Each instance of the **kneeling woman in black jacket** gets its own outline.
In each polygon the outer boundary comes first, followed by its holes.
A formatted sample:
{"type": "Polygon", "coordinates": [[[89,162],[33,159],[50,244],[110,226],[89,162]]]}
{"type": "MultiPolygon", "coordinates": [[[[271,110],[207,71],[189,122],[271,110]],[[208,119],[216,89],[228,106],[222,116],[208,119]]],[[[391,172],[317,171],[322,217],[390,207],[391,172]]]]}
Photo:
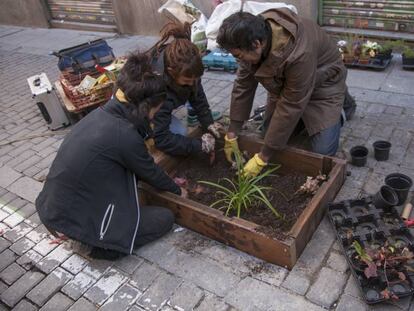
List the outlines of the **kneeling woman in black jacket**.
{"type": "Polygon", "coordinates": [[[62,233],[66,236],[94,247],[90,256],[100,258],[117,258],[121,253],[130,254],[137,247],[160,237],[170,230],[174,221],[174,216],[168,209],[154,206],[140,206],[137,191],[137,181],[141,180],[163,191],[167,191],[180,195],[182,191],[166,173],[154,163],[153,159],[148,153],[145,143],[148,131],[149,121],[159,109],[166,96],[165,85],[162,77],[153,74],[147,56],[137,54],[130,56],[121,72],[117,82],[119,88],[114,97],[108,103],[92,112],[74,126],[63,142],[52,165],[44,186],[36,201],[36,207],[41,220],[48,229],[62,233]]]}

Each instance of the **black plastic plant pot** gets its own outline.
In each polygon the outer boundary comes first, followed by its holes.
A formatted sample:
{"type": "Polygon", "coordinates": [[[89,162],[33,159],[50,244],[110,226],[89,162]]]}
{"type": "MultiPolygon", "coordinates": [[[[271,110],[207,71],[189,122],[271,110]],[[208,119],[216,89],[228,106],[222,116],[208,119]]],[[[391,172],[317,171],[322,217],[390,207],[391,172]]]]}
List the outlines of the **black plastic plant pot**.
{"type": "Polygon", "coordinates": [[[351,147],[350,154],[352,158],[352,164],[355,166],[361,167],[365,165],[367,161],[368,151],[368,149],[364,146],[356,146],[352,148],[351,147]]]}
{"type": "Polygon", "coordinates": [[[399,201],[397,194],[394,190],[394,189],[389,186],[386,185],[381,187],[379,191],[377,192],[373,198],[373,202],[374,204],[377,208],[386,209],[397,205],[399,201]]]}
{"type": "Polygon", "coordinates": [[[406,201],[408,194],[409,191],[412,186],[413,182],[412,182],[411,178],[406,175],[399,173],[394,173],[386,176],[385,180],[385,184],[391,187],[396,193],[398,197],[398,205],[401,205],[406,201]]]}
{"type": "Polygon", "coordinates": [[[402,61],[403,65],[414,66],[414,57],[408,57],[404,55],[406,54],[402,54],[402,61]]]}
{"type": "Polygon", "coordinates": [[[374,152],[374,156],[377,161],[384,161],[388,160],[391,147],[392,146],[390,142],[386,141],[377,141],[373,143],[374,152]]]}

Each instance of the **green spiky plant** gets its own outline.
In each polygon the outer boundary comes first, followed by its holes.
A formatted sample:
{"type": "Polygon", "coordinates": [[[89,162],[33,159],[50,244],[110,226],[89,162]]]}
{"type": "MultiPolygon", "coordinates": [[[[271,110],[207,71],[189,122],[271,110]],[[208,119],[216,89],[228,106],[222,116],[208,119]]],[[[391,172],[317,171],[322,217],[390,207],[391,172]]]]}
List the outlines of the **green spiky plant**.
{"type": "Polygon", "coordinates": [[[198,182],[218,189],[216,194],[220,196],[218,200],[212,203],[209,207],[214,207],[220,205],[219,209],[226,209],[225,215],[228,216],[229,212],[234,212],[237,217],[239,218],[243,210],[247,210],[249,207],[261,202],[274,213],[277,218],[283,218],[281,214],[273,207],[266,195],[264,191],[271,190],[277,191],[287,199],[284,194],[270,187],[264,186],[259,184],[260,181],[269,176],[278,169],[280,168],[280,165],[270,165],[270,168],[264,171],[255,177],[245,176],[243,173],[244,160],[240,152],[235,152],[235,163],[237,167],[237,176],[232,180],[228,178],[223,178],[217,183],[206,181],[200,181],[198,182]]]}

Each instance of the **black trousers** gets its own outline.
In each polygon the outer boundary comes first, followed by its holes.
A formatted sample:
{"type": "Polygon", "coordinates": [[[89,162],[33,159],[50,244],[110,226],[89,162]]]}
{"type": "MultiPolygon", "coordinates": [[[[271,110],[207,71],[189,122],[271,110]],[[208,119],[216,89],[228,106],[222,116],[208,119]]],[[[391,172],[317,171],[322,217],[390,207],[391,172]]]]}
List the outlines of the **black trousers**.
{"type": "Polygon", "coordinates": [[[135,247],[141,246],[157,239],[161,237],[171,230],[174,223],[174,214],[168,209],[163,207],[157,206],[141,206],[140,211],[140,220],[136,237],[135,242],[135,247]]]}
{"type": "MultiPolygon", "coordinates": [[[[135,248],[136,248],[153,241],[161,237],[170,231],[174,223],[175,218],[173,213],[169,209],[158,206],[140,206],[140,217],[138,229],[134,244],[135,248]]],[[[115,260],[127,255],[114,250],[104,249],[98,247],[94,247],[88,256],[97,259],[115,260]]]]}

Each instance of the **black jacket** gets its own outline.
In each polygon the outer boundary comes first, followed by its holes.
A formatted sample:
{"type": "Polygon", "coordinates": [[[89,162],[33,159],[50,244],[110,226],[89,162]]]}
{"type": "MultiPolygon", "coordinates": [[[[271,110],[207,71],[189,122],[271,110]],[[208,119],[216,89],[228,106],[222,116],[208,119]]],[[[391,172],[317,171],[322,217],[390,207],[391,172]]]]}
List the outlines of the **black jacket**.
{"type": "Polygon", "coordinates": [[[167,83],[167,97],[160,110],[155,116],[153,120],[153,131],[155,144],[157,148],[171,155],[186,155],[201,152],[201,140],[197,138],[192,138],[172,133],[170,130],[171,118],[173,111],[181,106],[185,105],[187,101],[190,103],[204,131],[207,131],[207,127],[214,122],[208,102],[201,83],[201,79],[199,79],[195,87],[185,87],[177,85],[164,71],[163,53],[165,46],[159,51],[154,50],[150,52],[153,59],[153,65],[154,69],[163,74],[167,83]]]}
{"type": "Polygon", "coordinates": [[[154,163],[153,158],[148,154],[144,141],[147,126],[141,125],[135,128],[127,117],[129,113],[127,108],[116,99],[112,99],[104,106],[93,111],[73,127],[71,131],[64,140],[51,167],[44,186],[36,201],[36,208],[43,223],[48,227],[72,238],[91,245],[119,251],[125,253],[131,253],[138,228],[140,215],[136,180],[142,180],[161,190],[180,194],[180,189],[168,175],[154,163]]]}

